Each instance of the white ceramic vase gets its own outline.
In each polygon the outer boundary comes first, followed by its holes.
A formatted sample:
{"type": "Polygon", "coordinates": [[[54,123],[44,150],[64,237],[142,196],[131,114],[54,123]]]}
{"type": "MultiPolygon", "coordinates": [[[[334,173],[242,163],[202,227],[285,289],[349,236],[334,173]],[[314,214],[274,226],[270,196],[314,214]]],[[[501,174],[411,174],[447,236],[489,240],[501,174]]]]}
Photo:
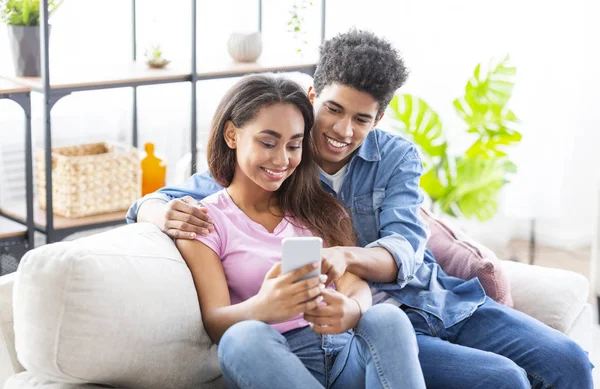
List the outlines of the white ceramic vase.
{"type": "Polygon", "coordinates": [[[231,57],[238,62],[254,62],[260,55],[262,51],[262,40],[260,32],[247,33],[237,32],[233,32],[228,41],[228,50],[231,57]]]}

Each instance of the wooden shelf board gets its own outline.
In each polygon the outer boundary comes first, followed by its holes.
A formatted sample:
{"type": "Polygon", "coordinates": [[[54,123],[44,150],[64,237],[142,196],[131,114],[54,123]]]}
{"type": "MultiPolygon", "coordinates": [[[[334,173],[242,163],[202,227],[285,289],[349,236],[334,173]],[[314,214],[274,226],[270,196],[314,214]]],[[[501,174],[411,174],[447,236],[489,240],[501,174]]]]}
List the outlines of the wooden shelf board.
{"type": "Polygon", "coordinates": [[[26,93],[30,91],[30,88],[21,84],[15,82],[7,79],[0,78],[0,95],[3,94],[26,93]]]}
{"type": "MultiPolygon", "coordinates": [[[[78,67],[74,69],[51,69],[51,89],[55,90],[66,89],[79,89],[109,87],[116,87],[133,83],[171,82],[182,82],[191,79],[191,74],[188,66],[169,64],[165,69],[151,69],[143,62],[134,62],[126,64],[103,66],[78,67]]],[[[275,58],[271,57],[259,58],[255,63],[236,63],[230,58],[211,58],[210,62],[198,58],[197,73],[200,78],[216,78],[249,73],[276,71],[286,71],[315,66],[317,60],[292,56],[291,58],[275,58]]],[[[3,76],[4,81],[25,91],[30,88],[39,92],[43,89],[41,77],[27,77],[3,76]]]]}
{"type": "Polygon", "coordinates": [[[197,73],[199,77],[215,77],[233,75],[256,72],[283,71],[294,69],[311,67],[316,65],[316,60],[296,57],[288,58],[278,58],[260,57],[256,62],[250,63],[239,63],[235,62],[230,58],[213,59],[210,63],[203,62],[199,59],[197,67],[197,73]]]}
{"type": "MultiPolygon", "coordinates": [[[[109,213],[96,215],[80,218],[65,218],[54,214],[54,229],[56,230],[72,228],[117,221],[121,221],[125,222],[126,211],[120,211],[109,213]]],[[[26,218],[25,203],[17,203],[15,204],[8,204],[0,209],[5,214],[25,222],[26,218]]],[[[46,228],[46,212],[38,207],[34,205],[34,223],[39,228],[46,228]]]]}
{"type": "Polygon", "coordinates": [[[6,218],[0,216],[0,239],[10,238],[20,236],[25,236],[27,231],[26,226],[6,218]]]}
{"type": "MultiPolygon", "coordinates": [[[[144,63],[136,62],[131,63],[105,66],[82,67],[75,69],[62,69],[58,71],[51,72],[51,89],[55,90],[79,88],[83,89],[88,88],[134,83],[170,81],[185,81],[185,79],[191,77],[189,71],[183,71],[179,68],[173,66],[169,66],[164,69],[154,69],[148,68],[144,63]]],[[[5,76],[3,77],[9,80],[27,86],[39,91],[43,89],[42,81],[40,77],[27,77],[5,76]]]]}

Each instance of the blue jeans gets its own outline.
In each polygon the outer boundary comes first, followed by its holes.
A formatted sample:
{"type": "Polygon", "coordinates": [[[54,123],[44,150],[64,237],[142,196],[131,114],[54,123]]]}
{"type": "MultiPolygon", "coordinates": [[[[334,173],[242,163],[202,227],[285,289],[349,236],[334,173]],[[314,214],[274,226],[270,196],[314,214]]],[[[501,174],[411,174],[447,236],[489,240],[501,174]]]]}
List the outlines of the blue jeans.
{"type": "Polygon", "coordinates": [[[365,388],[413,388],[424,389],[425,385],[418,359],[418,351],[414,331],[406,315],[400,309],[383,303],[366,311],[355,330],[337,335],[322,335],[315,333],[309,326],[281,334],[265,323],[254,321],[246,321],[235,324],[225,332],[219,345],[219,361],[228,388],[296,388],[300,389],[323,388],[342,389],[365,388]]]}
{"type": "Polygon", "coordinates": [[[477,388],[512,389],[527,388],[542,389],[592,389],[593,384],[591,371],[593,367],[585,351],[577,344],[562,333],[520,312],[497,303],[488,297],[472,316],[446,329],[436,317],[420,310],[408,308],[406,312],[416,330],[419,349],[419,357],[428,389],[442,388],[447,389],[477,388]]]}

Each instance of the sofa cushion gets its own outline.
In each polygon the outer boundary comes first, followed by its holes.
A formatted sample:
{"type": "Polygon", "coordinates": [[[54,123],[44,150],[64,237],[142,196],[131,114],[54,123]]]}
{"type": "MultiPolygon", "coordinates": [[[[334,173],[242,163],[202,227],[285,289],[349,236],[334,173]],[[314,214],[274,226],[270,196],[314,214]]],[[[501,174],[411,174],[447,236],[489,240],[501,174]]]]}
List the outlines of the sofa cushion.
{"type": "Polygon", "coordinates": [[[501,261],[512,286],[512,294],[514,302],[514,308],[539,320],[547,325],[567,334],[586,305],[590,289],[588,280],[583,275],[562,269],[550,268],[508,261],[501,261]]]}
{"type": "Polygon", "coordinates": [[[216,349],[203,328],[197,296],[190,271],[171,240],[152,224],[139,223],[73,241],[46,245],[29,252],[22,260],[17,272],[14,288],[14,318],[16,351],[21,364],[30,372],[51,381],[77,384],[86,383],[100,383],[121,387],[150,389],[214,387],[214,380],[221,381],[216,349]]]}
{"type": "Polygon", "coordinates": [[[496,301],[509,307],[513,306],[509,281],[500,265],[500,261],[491,250],[475,242],[457,229],[452,228],[446,223],[438,219],[430,212],[424,208],[421,208],[421,215],[429,226],[431,233],[427,246],[431,251],[440,267],[449,275],[467,280],[477,277],[482,285],[487,295],[496,301]]]}

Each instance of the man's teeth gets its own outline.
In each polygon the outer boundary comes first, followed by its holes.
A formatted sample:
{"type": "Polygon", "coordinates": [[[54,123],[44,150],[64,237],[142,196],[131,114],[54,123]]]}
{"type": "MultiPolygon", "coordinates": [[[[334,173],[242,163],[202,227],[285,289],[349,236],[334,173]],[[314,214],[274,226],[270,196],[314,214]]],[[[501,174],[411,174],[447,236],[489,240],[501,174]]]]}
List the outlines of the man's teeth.
{"type": "Polygon", "coordinates": [[[347,146],[348,144],[336,141],[328,137],[326,137],[327,141],[332,145],[335,147],[340,148],[347,146]]]}
{"type": "Polygon", "coordinates": [[[262,169],[264,170],[270,174],[277,176],[282,176],[284,173],[284,171],[280,172],[276,172],[265,168],[262,169]]]}

